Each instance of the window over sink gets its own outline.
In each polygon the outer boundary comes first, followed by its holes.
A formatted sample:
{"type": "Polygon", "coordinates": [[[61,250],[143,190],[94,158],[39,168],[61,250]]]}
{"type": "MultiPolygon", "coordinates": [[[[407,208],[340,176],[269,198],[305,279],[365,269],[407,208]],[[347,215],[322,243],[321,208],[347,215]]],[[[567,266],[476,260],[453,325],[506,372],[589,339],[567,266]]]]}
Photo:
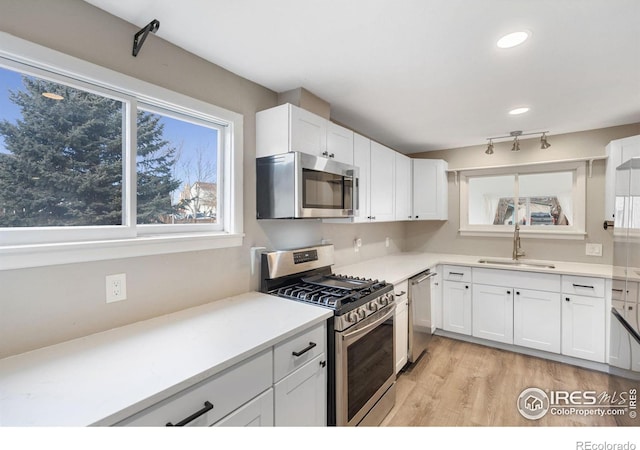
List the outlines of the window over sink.
{"type": "Polygon", "coordinates": [[[521,233],[546,237],[582,238],[585,232],[585,162],[551,164],[543,166],[516,167],[467,171],[461,174],[460,183],[460,233],[470,235],[489,235],[499,233],[512,233],[515,223],[520,224],[521,233]]]}

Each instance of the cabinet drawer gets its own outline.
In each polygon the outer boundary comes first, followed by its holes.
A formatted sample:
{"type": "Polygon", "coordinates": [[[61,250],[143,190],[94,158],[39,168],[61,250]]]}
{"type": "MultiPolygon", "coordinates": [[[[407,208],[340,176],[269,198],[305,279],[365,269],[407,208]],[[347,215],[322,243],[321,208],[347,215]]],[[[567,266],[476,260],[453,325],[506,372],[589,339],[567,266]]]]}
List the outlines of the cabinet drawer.
{"type": "Polygon", "coordinates": [[[612,285],[612,300],[625,300],[629,302],[638,302],[638,283],[634,282],[627,282],[626,284],[624,280],[613,280],[612,285]],[[626,290],[626,296],[624,295],[626,290]]]}
{"type": "Polygon", "coordinates": [[[175,425],[200,411],[205,410],[205,402],[209,402],[213,407],[184,425],[189,426],[209,426],[266,390],[272,385],[273,358],[271,349],[249,359],[162,401],[119,423],[117,425],[134,426],[165,426],[169,423],[175,425]]]}
{"type": "Polygon", "coordinates": [[[274,347],[274,380],[276,382],[321,354],[325,352],[326,332],[326,326],[324,322],[314,327],[305,331],[274,347]]]}
{"type": "Polygon", "coordinates": [[[459,266],[447,265],[443,265],[443,280],[456,281],[471,282],[471,274],[472,272],[470,267],[459,266]]]}
{"type": "Polygon", "coordinates": [[[605,297],[605,280],[601,278],[584,277],[576,276],[562,275],[562,291],[564,294],[568,294],[593,297],[605,297]]]}
{"type": "Polygon", "coordinates": [[[480,268],[473,268],[473,279],[474,283],[479,283],[488,285],[537,290],[541,291],[560,292],[561,279],[561,275],[535,272],[529,272],[513,270],[490,269],[480,268]]]}

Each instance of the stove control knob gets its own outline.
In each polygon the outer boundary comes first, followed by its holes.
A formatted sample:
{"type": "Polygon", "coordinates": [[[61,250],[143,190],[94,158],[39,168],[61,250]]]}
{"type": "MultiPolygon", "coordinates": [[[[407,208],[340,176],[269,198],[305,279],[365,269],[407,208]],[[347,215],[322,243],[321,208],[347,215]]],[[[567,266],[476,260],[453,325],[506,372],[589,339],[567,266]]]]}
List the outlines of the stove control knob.
{"type": "Polygon", "coordinates": [[[354,323],[358,321],[358,315],[356,311],[352,311],[348,313],[346,317],[347,322],[352,322],[354,323]]]}
{"type": "Polygon", "coordinates": [[[378,303],[375,301],[371,301],[370,303],[369,301],[367,308],[368,306],[369,311],[374,312],[378,310],[378,303]]]}

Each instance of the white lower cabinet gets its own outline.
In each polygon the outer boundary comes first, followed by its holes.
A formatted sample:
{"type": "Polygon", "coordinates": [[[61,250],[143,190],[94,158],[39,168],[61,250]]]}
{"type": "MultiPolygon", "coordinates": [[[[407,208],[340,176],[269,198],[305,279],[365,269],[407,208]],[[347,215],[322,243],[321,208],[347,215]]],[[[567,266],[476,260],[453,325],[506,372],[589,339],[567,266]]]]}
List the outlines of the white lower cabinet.
{"type": "Polygon", "coordinates": [[[396,306],[395,313],[395,339],[396,343],[395,347],[396,375],[408,363],[408,352],[409,314],[407,289],[408,285],[406,280],[395,285],[394,288],[396,306]]]}
{"type": "Polygon", "coordinates": [[[327,378],[326,359],[323,353],[275,384],[275,426],[326,426],[326,405],[327,395],[326,390],[327,378]]]}
{"type": "Polygon", "coordinates": [[[472,335],[476,337],[492,340],[509,344],[513,344],[513,289],[504,287],[479,284],[474,283],[472,295],[473,300],[472,317],[472,335]]]}
{"type": "Polygon", "coordinates": [[[471,319],[472,310],[470,282],[462,282],[446,280],[443,283],[443,329],[449,331],[467,335],[471,335],[472,320],[471,319]]]}
{"type": "Polygon", "coordinates": [[[562,354],[604,363],[605,355],[605,314],[604,297],[592,297],[563,293],[562,310],[562,354]]]}
{"type": "Polygon", "coordinates": [[[223,419],[215,423],[214,426],[235,427],[244,427],[248,426],[255,427],[269,427],[274,425],[274,399],[273,388],[269,388],[268,390],[229,415],[223,419]]]}
{"type": "Polygon", "coordinates": [[[118,425],[135,426],[210,426],[270,388],[273,382],[273,351],[269,350],[236,365],[162,401],[119,423],[118,425]]]}
{"type": "Polygon", "coordinates": [[[560,353],[561,349],[561,302],[559,293],[524,289],[514,289],[514,344],[530,348],[556,353],[560,353]]]}

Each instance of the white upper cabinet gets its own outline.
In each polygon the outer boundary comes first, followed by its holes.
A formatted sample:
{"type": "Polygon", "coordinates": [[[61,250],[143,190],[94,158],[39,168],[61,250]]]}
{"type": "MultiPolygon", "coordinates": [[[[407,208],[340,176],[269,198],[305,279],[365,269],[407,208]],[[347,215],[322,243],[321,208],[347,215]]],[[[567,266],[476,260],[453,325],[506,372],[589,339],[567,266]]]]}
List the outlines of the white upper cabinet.
{"type": "Polygon", "coordinates": [[[353,164],[353,145],[354,133],[350,130],[333,123],[322,117],[289,103],[256,113],[256,157],[267,156],[295,151],[328,158],[348,164],[353,164]]]}
{"type": "Polygon", "coordinates": [[[354,218],[354,222],[358,223],[365,222],[370,222],[370,161],[371,157],[370,152],[371,143],[370,139],[358,134],[354,134],[354,166],[359,167],[359,180],[358,203],[358,215],[354,218]]]}
{"type": "Polygon", "coordinates": [[[370,215],[371,221],[395,221],[395,151],[376,142],[371,141],[370,178],[370,215]]]}
{"type": "Polygon", "coordinates": [[[448,164],[445,160],[423,159],[412,159],[413,177],[413,183],[412,202],[413,206],[412,217],[413,220],[448,220],[448,195],[447,172],[448,164]]]}
{"type": "Polygon", "coordinates": [[[605,193],[605,220],[614,220],[615,204],[615,188],[616,168],[630,159],[636,157],[640,157],[640,135],[612,141],[607,145],[606,150],[608,158],[606,164],[605,193]]]}
{"type": "Polygon", "coordinates": [[[399,221],[410,220],[412,216],[411,195],[412,193],[411,159],[405,155],[396,152],[395,157],[395,220],[399,221]]]}
{"type": "Polygon", "coordinates": [[[328,122],[327,139],[327,149],[329,156],[337,161],[352,165],[354,164],[354,132],[332,122],[328,122]]]}

